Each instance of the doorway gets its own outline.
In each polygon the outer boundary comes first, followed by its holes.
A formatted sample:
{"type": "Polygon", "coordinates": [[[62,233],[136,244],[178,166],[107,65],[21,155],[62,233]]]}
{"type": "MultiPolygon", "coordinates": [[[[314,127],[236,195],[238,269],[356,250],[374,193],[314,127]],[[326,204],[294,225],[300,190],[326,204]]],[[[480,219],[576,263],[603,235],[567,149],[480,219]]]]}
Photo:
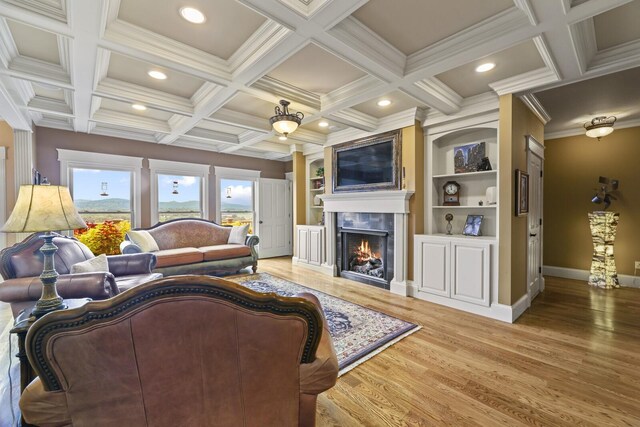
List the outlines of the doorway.
{"type": "Polygon", "coordinates": [[[544,279],[542,273],[543,252],[542,248],[543,236],[543,185],[544,153],[544,146],[531,136],[527,136],[527,150],[529,181],[529,203],[528,226],[528,252],[527,256],[528,262],[527,269],[528,275],[527,280],[529,297],[531,302],[544,288],[544,279]]]}
{"type": "Polygon", "coordinates": [[[292,213],[291,204],[290,181],[279,179],[269,179],[261,178],[259,181],[258,200],[258,218],[259,216],[258,226],[260,242],[259,245],[259,254],[260,258],[265,258],[292,255],[292,213]]]}

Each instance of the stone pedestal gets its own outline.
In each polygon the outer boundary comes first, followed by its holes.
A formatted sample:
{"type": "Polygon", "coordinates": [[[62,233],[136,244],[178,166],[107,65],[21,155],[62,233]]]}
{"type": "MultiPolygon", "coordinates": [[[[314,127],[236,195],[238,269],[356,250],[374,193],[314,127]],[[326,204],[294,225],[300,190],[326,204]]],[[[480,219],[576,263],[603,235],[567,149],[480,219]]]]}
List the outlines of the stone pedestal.
{"type": "Polygon", "coordinates": [[[619,288],[619,283],[615,264],[614,253],[614,244],[619,217],[619,213],[608,212],[604,211],[596,211],[588,214],[593,242],[594,250],[588,284],[606,289],[619,288]]]}

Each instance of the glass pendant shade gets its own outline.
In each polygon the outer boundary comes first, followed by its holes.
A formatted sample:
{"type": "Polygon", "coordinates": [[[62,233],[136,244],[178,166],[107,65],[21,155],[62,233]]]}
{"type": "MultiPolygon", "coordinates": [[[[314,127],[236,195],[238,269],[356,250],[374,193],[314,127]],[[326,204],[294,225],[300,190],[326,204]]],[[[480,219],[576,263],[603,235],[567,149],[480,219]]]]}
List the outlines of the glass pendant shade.
{"type": "Polygon", "coordinates": [[[275,115],[270,118],[269,121],[275,131],[286,136],[296,130],[304,117],[304,114],[300,112],[290,113],[288,109],[290,102],[284,100],[280,100],[280,105],[275,107],[275,115]]]}
{"type": "Polygon", "coordinates": [[[614,116],[607,117],[603,116],[599,116],[584,124],[584,128],[586,129],[586,134],[588,137],[595,138],[599,139],[610,134],[614,131],[613,126],[617,118],[614,116]]]}

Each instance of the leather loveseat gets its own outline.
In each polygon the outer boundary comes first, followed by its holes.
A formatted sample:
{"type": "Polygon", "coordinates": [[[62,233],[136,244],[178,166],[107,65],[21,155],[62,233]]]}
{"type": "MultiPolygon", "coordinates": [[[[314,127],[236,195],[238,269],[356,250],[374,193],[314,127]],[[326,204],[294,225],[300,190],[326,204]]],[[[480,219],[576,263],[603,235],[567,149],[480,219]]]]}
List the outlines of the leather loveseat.
{"type": "MultiPolygon", "coordinates": [[[[75,238],[54,234],[53,242],[58,248],[55,257],[55,268],[60,275],[57,282],[57,291],[63,299],[88,298],[99,300],[107,299],[123,291],[152,280],[162,278],[161,274],[151,272],[156,262],[153,254],[116,255],[107,257],[109,272],[98,272],[69,274],[73,265],[96,257],[89,248],[75,238]]],[[[33,306],[42,294],[42,284],[39,277],[43,270],[43,254],[39,251],[43,243],[42,234],[35,233],[18,243],[0,252],[0,273],[5,281],[0,284],[0,301],[10,303],[14,317],[22,310],[33,306]]]]}
{"type": "MultiPolygon", "coordinates": [[[[167,276],[187,274],[203,274],[212,275],[236,273],[247,267],[252,267],[253,273],[257,271],[258,254],[256,248],[259,240],[257,235],[247,235],[244,244],[228,244],[232,227],[218,225],[214,222],[206,220],[188,218],[190,219],[178,219],[159,223],[149,229],[139,228],[133,231],[146,231],[155,242],[158,249],[152,252],[157,258],[157,263],[153,271],[167,276]]],[[[142,247],[132,241],[128,234],[125,241],[119,246],[123,254],[140,253],[144,252],[142,247]]]]}
{"type": "Polygon", "coordinates": [[[72,426],[155,426],[221,426],[310,427],[315,425],[317,395],[334,386],[338,375],[338,361],[319,302],[311,293],[288,297],[259,293],[231,282],[206,276],[175,276],[151,282],[122,293],[106,301],[95,301],[75,309],[52,312],[36,321],[31,327],[26,338],[27,355],[40,376],[30,383],[21,396],[20,405],[26,422],[47,427],[72,426]]]}

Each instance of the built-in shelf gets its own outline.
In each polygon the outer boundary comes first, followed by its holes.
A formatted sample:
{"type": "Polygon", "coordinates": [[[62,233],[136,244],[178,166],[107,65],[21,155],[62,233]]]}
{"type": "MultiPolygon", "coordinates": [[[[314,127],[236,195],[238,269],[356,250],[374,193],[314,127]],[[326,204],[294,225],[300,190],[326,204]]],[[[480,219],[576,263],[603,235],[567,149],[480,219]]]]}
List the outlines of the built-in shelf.
{"type": "Polygon", "coordinates": [[[497,173],[497,170],[490,170],[488,171],[481,171],[462,173],[447,174],[433,175],[434,180],[435,179],[461,178],[469,177],[479,178],[484,175],[491,176],[497,173]]]}
{"type": "Polygon", "coordinates": [[[313,192],[324,192],[324,188],[320,188],[316,189],[311,189],[308,191],[313,192]]]}
{"type": "Polygon", "coordinates": [[[453,234],[449,235],[445,233],[435,233],[437,234],[428,235],[431,236],[441,237],[452,238],[466,239],[473,240],[483,240],[494,241],[496,240],[496,236],[492,236],[488,235],[484,236],[471,236],[460,234],[453,234]]]}
{"type": "Polygon", "coordinates": [[[309,178],[311,181],[320,180],[324,178],[325,177],[320,176],[322,177],[315,177],[309,178]]]}
{"type": "Polygon", "coordinates": [[[484,206],[476,205],[466,205],[464,206],[433,206],[434,209],[493,209],[497,208],[497,205],[482,205],[484,206]]]}
{"type": "Polygon", "coordinates": [[[323,209],[323,206],[310,206],[310,208],[315,209],[323,209]]]}

